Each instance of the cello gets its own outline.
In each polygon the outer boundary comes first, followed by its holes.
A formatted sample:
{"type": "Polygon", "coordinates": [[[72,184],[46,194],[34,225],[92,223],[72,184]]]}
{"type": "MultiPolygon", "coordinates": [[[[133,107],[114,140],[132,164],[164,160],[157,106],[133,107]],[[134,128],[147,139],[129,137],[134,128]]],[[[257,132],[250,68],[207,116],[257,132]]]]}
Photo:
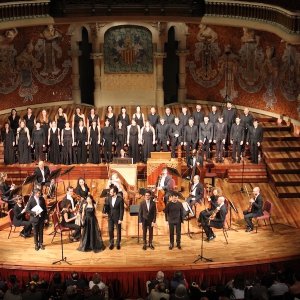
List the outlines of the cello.
{"type": "Polygon", "coordinates": [[[160,212],[164,210],[165,208],[165,204],[164,200],[165,192],[163,189],[158,189],[158,188],[160,185],[161,180],[162,176],[160,174],[159,179],[156,188],[156,194],[155,192],[156,202],[156,207],[158,212],[160,212]]]}

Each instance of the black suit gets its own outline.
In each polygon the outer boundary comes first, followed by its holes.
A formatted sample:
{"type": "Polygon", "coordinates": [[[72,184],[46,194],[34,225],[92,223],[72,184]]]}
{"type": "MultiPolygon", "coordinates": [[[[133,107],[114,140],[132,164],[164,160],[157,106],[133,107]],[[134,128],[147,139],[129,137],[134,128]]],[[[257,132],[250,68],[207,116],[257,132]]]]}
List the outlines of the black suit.
{"type": "Polygon", "coordinates": [[[188,121],[191,116],[187,113],[187,114],[180,113],[179,116],[180,124],[182,124],[184,126],[188,125],[188,121]]]}
{"type": "Polygon", "coordinates": [[[113,207],[112,200],[112,196],[107,197],[108,204],[107,202],[108,208],[108,227],[109,233],[110,245],[114,245],[114,225],[116,225],[117,233],[117,237],[116,244],[120,246],[121,240],[121,224],[118,223],[119,219],[121,221],[123,220],[124,210],[124,200],[119,196],[116,197],[116,201],[113,207]]]}
{"type": "Polygon", "coordinates": [[[176,117],[172,114],[168,115],[166,114],[162,117],[165,119],[165,123],[169,125],[173,124],[174,122],[174,118],[176,117]]]}
{"type": "Polygon", "coordinates": [[[199,182],[195,187],[193,183],[191,186],[190,193],[188,199],[187,197],[186,201],[191,207],[197,202],[200,203],[203,197],[203,187],[202,183],[199,182]]]}
{"type": "Polygon", "coordinates": [[[253,227],[252,218],[253,218],[263,215],[262,206],[263,208],[263,200],[261,194],[260,194],[255,198],[255,202],[252,203],[250,212],[247,210],[243,212],[244,214],[244,218],[249,228],[253,229],[254,225],[253,227]]]}
{"type": "Polygon", "coordinates": [[[218,122],[218,118],[219,114],[217,112],[213,113],[214,112],[209,112],[208,116],[209,118],[209,120],[213,125],[218,122]]]}
{"type": "Polygon", "coordinates": [[[36,176],[36,181],[38,184],[45,185],[45,184],[50,182],[49,175],[50,177],[50,170],[48,166],[44,166],[44,181],[43,178],[42,173],[40,168],[38,167],[35,169],[34,173],[36,176]]]}
{"type": "Polygon", "coordinates": [[[171,154],[174,159],[175,157],[175,151],[177,146],[181,144],[182,141],[183,127],[180,123],[178,125],[174,124],[171,124],[169,128],[169,136],[171,140],[171,154]],[[177,135],[179,136],[174,136],[177,135]]]}
{"type": "Polygon", "coordinates": [[[153,238],[153,230],[152,223],[156,223],[156,205],[154,201],[153,200],[149,200],[149,211],[148,209],[146,200],[145,200],[140,203],[139,212],[139,223],[142,223],[143,235],[143,241],[145,246],[147,243],[147,228],[149,231],[149,244],[152,244],[153,238]]]}
{"type": "Polygon", "coordinates": [[[223,115],[224,121],[227,125],[227,133],[225,146],[226,150],[226,156],[228,156],[228,150],[230,142],[230,134],[231,128],[233,124],[236,117],[236,110],[233,108],[230,109],[230,110],[226,108],[227,109],[223,110],[223,115]]]}
{"type": "Polygon", "coordinates": [[[22,213],[24,206],[20,206],[17,204],[16,203],[13,209],[14,214],[13,223],[16,227],[20,226],[24,226],[23,231],[22,229],[21,234],[24,234],[25,237],[30,235],[32,229],[32,225],[25,217],[25,213],[22,213]]]}
{"type": "Polygon", "coordinates": [[[230,133],[230,140],[232,143],[232,157],[233,161],[235,161],[237,156],[237,160],[238,162],[240,161],[241,149],[242,147],[241,142],[244,141],[244,129],[243,125],[239,124],[238,126],[236,123],[232,125],[230,133]]]}
{"type": "Polygon", "coordinates": [[[184,209],[182,203],[177,201],[178,202],[168,202],[165,209],[165,217],[169,224],[170,243],[173,247],[174,243],[174,227],[176,227],[176,241],[177,245],[180,245],[181,241],[181,223],[183,223],[184,213],[184,209]]]}
{"type": "Polygon", "coordinates": [[[190,148],[192,150],[196,149],[198,141],[199,136],[198,135],[198,127],[194,125],[192,126],[187,125],[187,126],[184,127],[184,143],[186,143],[186,158],[188,159],[190,148]]]}
{"type": "Polygon", "coordinates": [[[40,215],[36,216],[34,211],[33,213],[32,210],[38,203],[34,196],[31,196],[28,201],[26,208],[26,212],[29,212],[30,216],[30,223],[31,223],[33,227],[34,239],[35,245],[38,246],[43,244],[43,232],[45,220],[47,219],[47,210],[45,200],[43,197],[39,197],[38,201],[40,206],[43,210],[40,215]]]}
{"type": "Polygon", "coordinates": [[[15,203],[13,199],[10,196],[11,188],[6,182],[2,182],[0,185],[0,195],[3,201],[7,202],[8,204],[8,209],[9,209],[13,208],[15,203]]]}
{"type": "Polygon", "coordinates": [[[159,115],[155,113],[153,116],[153,114],[149,114],[148,117],[148,119],[152,127],[155,129],[158,123],[159,123],[159,119],[160,119],[159,115]]]}
{"type": "Polygon", "coordinates": [[[250,146],[251,158],[252,163],[258,163],[258,157],[259,151],[257,143],[258,143],[259,141],[260,145],[263,139],[263,129],[261,126],[257,126],[257,128],[253,127],[249,127],[248,131],[247,142],[248,142],[250,146]]]}
{"type": "Polygon", "coordinates": [[[200,109],[199,113],[198,111],[194,111],[192,114],[192,116],[194,119],[194,125],[198,126],[199,128],[199,126],[204,120],[204,114],[200,109]]]}
{"type": "Polygon", "coordinates": [[[160,152],[162,147],[163,151],[168,151],[168,148],[167,143],[169,140],[169,125],[165,123],[162,125],[160,122],[156,127],[156,137],[157,143],[156,150],[160,152]]]}
{"type": "Polygon", "coordinates": [[[203,121],[199,126],[199,140],[203,142],[202,147],[201,155],[203,156],[204,150],[206,153],[206,159],[209,159],[210,157],[210,145],[213,138],[213,123],[209,122],[206,125],[203,121]]]}
{"type": "Polygon", "coordinates": [[[223,151],[224,147],[223,140],[227,141],[226,140],[227,134],[227,127],[226,123],[222,122],[223,123],[217,122],[214,127],[214,139],[216,142],[216,159],[220,161],[222,159],[223,155],[223,151]]]}

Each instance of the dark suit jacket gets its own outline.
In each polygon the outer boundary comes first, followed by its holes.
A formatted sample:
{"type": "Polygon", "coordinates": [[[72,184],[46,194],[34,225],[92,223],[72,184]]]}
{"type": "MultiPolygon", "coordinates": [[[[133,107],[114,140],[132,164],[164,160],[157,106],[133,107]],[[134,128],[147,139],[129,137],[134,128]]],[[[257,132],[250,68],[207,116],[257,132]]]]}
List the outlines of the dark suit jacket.
{"type": "Polygon", "coordinates": [[[253,116],[250,114],[247,115],[247,117],[244,113],[241,117],[241,122],[243,125],[245,129],[247,129],[252,126],[253,126],[253,116]]]}
{"type": "Polygon", "coordinates": [[[260,193],[256,198],[252,205],[251,212],[252,213],[260,215],[264,214],[263,213],[262,211],[263,203],[262,195],[260,193]]]}
{"type": "Polygon", "coordinates": [[[212,227],[221,228],[222,228],[223,225],[226,218],[227,212],[227,208],[225,202],[221,207],[219,211],[217,213],[214,219],[212,220],[211,220],[210,224],[212,227]]]}
{"type": "Polygon", "coordinates": [[[257,144],[255,143],[259,142],[261,143],[263,139],[263,128],[260,126],[259,125],[256,129],[253,127],[249,127],[248,132],[247,138],[247,142],[251,144],[257,144]]]}
{"type": "MultiPolygon", "coordinates": [[[[196,162],[194,163],[199,163],[202,168],[203,166],[203,157],[201,155],[197,155],[199,156],[196,156],[196,162]]],[[[191,168],[193,167],[193,156],[189,156],[187,162],[188,167],[191,168]]]]}
{"type": "Polygon", "coordinates": [[[159,124],[156,125],[156,138],[158,142],[160,142],[165,141],[165,142],[169,140],[169,134],[168,136],[169,130],[169,125],[165,123],[163,126],[160,122],[159,124]]]}
{"type": "Polygon", "coordinates": [[[217,122],[214,126],[214,130],[213,139],[217,141],[221,141],[227,137],[227,127],[226,123],[222,122],[223,123],[217,122]]]}
{"type": "Polygon", "coordinates": [[[165,211],[165,217],[169,224],[174,224],[183,223],[184,213],[184,209],[182,203],[178,201],[176,203],[169,201],[166,206],[165,211]]]}
{"type": "MultiPolygon", "coordinates": [[[[164,182],[163,190],[166,192],[173,190],[174,190],[175,184],[175,182],[173,178],[169,175],[167,175],[164,182]]],[[[159,179],[159,177],[156,184],[157,187],[159,179]]]]}
{"type": "Polygon", "coordinates": [[[235,119],[236,114],[236,110],[233,108],[232,107],[229,111],[226,107],[223,111],[223,115],[224,121],[227,125],[228,128],[232,128],[231,127],[235,119]]]}
{"type": "Polygon", "coordinates": [[[193,184],[191,187],[190,194],[190,196],[193,191],[194,189],[195,191],[195,196],[192,197],[195,197],[195,201],[198,202],[200,202],[203,197],[203,187],[202,183],[199,182],[193,190],[192,187],[193,189],[193,184]]]}
{"type": "Polygon", "coordinates": [[[200,110],[199,112],[195,111],[192,114],[192,115],[194,119],[194,125],[199,126],[201,122],[202,123],[204,119],[204,113],[200,110]]]}
{"type": "Polygon", "coordinates": [[[175,124],[171,124],[169,128],[169,135],[171,139],[172,140],[176,139],[175,136],[175,134],[179,134],[178,139],[180,143],[182,140],[183,128],[182,124],[177,125],[175,124]]]}
{"type": "MultiPolygon", "coordinates": [[[[36,180],[39,184],[42,183],[43,178],[42,173],[39,167],[37,167],[34,172],[34,173],[36,176],[36,180]]],[[[45,182],[49,182],[50,170],[48,166],[44,166],[44,172],[45,182]]]]}
{"type": "Polygon", "coordinates": [[[146,200],[144,200],[140,203],[139,212],[139,222],[143,222],[141,223],[148,222],[146,223],[156,222],[156,203],[152,200],[150,200],[149,212],[147,208],[146,200]]]}
{"type": "Polygon", "coordinates": [[[210,122],[214,124],[218,122],[218,116],[219,114],[217,112],[215,113],[210,112],[208,115],[209,119],[210,122]]]}
{"type": "Polygon", "coordinates": [[[199,140],[202,140],[204,142],[205,139],[208,140],[208,141],[213,139],[213,123],[209,122],[206,125],[203,121],[199,126],[199,140]]]}
{"type": "Polygon", "coordinates": [[[188,125],[184,127],[184,142],[190,143],[189,142],[193,143],[197,143],[198,141],[198,127],[194,125],[192,127],[188,125]]]}
{"type": "Polygon", "coordinates": [[[148,119],[152,127],[156,128],[156,127],[159,122],[159,118],[160,118],[158,114],[153,114],[155,115],[149,114],[148,117],[148,119]]]}
{"type": "Polygon", "coordinates": [[[37,204],[36,200],[35,200],[34,196],[31,196],[28,201],[26,208],[26,212],[29,212],[30,216],[30,222],[34,224],[36,224],[40,222],[43,222],[47,217],[47,210],[45,200],[43,197],[40,197],[39,200],[40,205],[43,210],[41,213],[41,217],[35,216],[35,213],[31,211],[37,204]]]}
{"type": "Polygon", "coordinates": [[[113,220],[114,222],[118,222],[118,220],[123,220],[124,210],[124,200],[119,196],[117,196],[116,201],[114,207],[112,205],[112,198],[110,195],[107,200],[108,202],[108,218],[113,220]]]}
{"type": "Polygon", "coordinates": [[[244,135],[245,131],[244,126],[240,124],[238,126],[236,123],[232,125],[230,133],[230,140],[231,140],[235,141],[240,142],[244,140],[244,135]]]}
{"type": "Polygon", "coordinates": [[[165,119],[165,123],[170,125],[174,123],[174,120],[175,116],[173,114],[167,115],[166,114],[162,117],[165,119]]]}
{"type": "Polygon", "coordinates": [[[16,226],[21,226],[21,222],[26,219],[25,218],[24,212],[22,215],[21,213],[24,207],[19,207],[19,205],[15,204],[14,208],[13,209],[14,213],[13,224],[16,226]]]}
{"type": "Polygon", "coordinates": [[[184,126],[188,125],[188,120],[190,117],[191,116],[187,113],[185,116],[183,113],[180,113],[179,116],[180,123],[184,126]]]}

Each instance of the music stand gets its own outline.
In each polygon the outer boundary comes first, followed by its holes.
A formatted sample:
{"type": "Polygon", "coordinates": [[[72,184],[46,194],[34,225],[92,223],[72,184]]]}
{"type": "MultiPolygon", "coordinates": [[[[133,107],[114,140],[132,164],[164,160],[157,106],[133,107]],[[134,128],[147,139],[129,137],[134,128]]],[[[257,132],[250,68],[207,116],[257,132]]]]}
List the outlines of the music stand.
{"type": "Polygon", "coordinates": [[[196,232],[191,232],[190,229],[190,219],[189,215],[191,215],[193,218],[195,215],[189,204],[187,202],[183,202],[182,204],[184,209],[187,213],[187,215],[186,219],[188,222],[188,230],[186,234],[190,237],[188,238],[193,238],[192,235],[196,232]]]}
{"type": "Polygon", "coordinates": [[[194,261],[193,263],[195,263],[199,261],[200,260],[206,262],[213,262],[213,260],[209,258],[204,257],[203,254],[203,248],[204,234],[204,230],[202,225],[201,238],[201,242],[200,253],[194,261]]]}
{"type": "Polygon", "coordinates": [[[108,196],[109,194],[110,189],[103,189],[100,195],[100,198],[104,198],[108,196]]]}
{"type": "Polygon", "coordinates": [[[35,175],[37,174],[32,174],[34,175],[27,176],[24,181],[22,185],[23,186],[29,184],[34,183],[34,180],[35,182],[37,176],[35,175]]]}
{"type": "Polygon", "coordinates": [[[233,230],[237,232],[238,232],[238,230],[234,228],[231,227],[232,223],[232,209],[237,215],[238,213],[238,211],[236,207],[233,202],[229,199],[226,198],[227,202],[228,202],[229,210],[229,223],[228,230],[233,230]]]}
{"type": "Polygon", "coordinates": [[[70,167],[62,172],[61,172],[60,176],[68,175],[68,184],[70,187],[70,173],[75,167],[76,166],[71,166],[73,167],[70,167]]]}

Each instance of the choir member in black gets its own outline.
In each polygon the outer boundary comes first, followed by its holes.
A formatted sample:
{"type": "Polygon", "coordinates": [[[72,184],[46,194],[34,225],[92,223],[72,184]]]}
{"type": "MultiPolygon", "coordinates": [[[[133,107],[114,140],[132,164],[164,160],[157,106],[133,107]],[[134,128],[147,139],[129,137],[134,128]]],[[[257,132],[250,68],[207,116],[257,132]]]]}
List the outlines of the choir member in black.
{"type": "Polygon", "coordinates": [[[20,233],[20,236],[25,237],[23,238],[30,237],[32,229],[32,224],[27,220],[26,219],[26,215],[25,213],[26,209],[24,205],[24,201],[22,197],[20,196],[18,196],[16,200],[16,204],[14,206],[13,210],[14,212],[13,225],[17,227],[22,226],[24,227],[20,233]]]}
{"type": "Polygon", "coordinates": [[[216,162],[223,162],[223,158],[224,146],[226,141],[227,133],[227,126],[225,122],[223,121],[223,117],[221,114],[218,118],[218,122],[215,124],[214,129],[214,135],[213,133],[214,142],[216,145],[216,162]]]}
{"type": "Polygon", "coordinates": [[[61,143],[60,140],[60,131],[55,121],[54,121],[51,123],[51,127],[49,128],[48,139],[49,152],[47,153],[49,154],[48,161],[49,161],[54,164],[59,164],[60,162],[60,147],[59,147],[61,143]]]}
{"type": "Polygon", "coordinates": [[[47,210],[45,200],[41,195],[41,193],[39,189],[34,189],[32,195],[30,197],[26,206],[26,210],[30,215],[30,220],[29,220],[33,227],[35,250],[38,251],[39,249],[44,250],[45,248],[43,244],[43,234],[44,224],[48,222],[47,219],[47,210]]]}
{"type": "Polygon", "coordinates": [[[129,126],[130,122],[130,119],[128,113],[127,115],[126,109],[125,107],[121,107],[121,112],[118,116],[117,118],[117,122],[121,121],[123,125],[124,128],[128,128],[126,127],[129,126]]]}
{"type": "Polygon", "coordinates": [[[120,121],[118,122],[117,123],[117,127],[115,130],[115,134],[116,152],[117,156],[120,157],[120,152],[124,147],[126,144],[127,136],[126,127],[124,127],[122,122],[120,121]]]}
{"type": "Polygon", "coordinates": [[[224,121],[227,125],[227,135],[225,145],[226,152],[226,156],[228,156],[228,150],[230,142],[230,135],[232,124],[234,123],[236,115],[236,109],[232,108],[232,104],[229,100],[226,104],[226,108],[223,111],[223,117],[224,121]]]}
{"type": "Polygon", "coordinates": [[[55,120],[57,124],[57,126],[60,130],[61,135],[62,133],[62,131],[65,127],[67,121],[68,121],[66,113],[65,114],[62,107],[59,107],[56,115],[55,116],[55,120]]]}
{"type": "Polygon", "coordinates": [[[72,117],[72,127],[75,133],[76,131],[76,130],[79,126],[80,121],[83,121],[83,126],[85,126],[85,116],[81,111],[80,107],[76,107],[75,112],[72,117]]]}
{"type": "Polygon", "coordinates": [[[12,109],[9,118],[8,116],[8,121],[10,125],[10,127],[13,131],[15,135],[17,134],[17,130],[19,126],[20,117],[17,113],[16,109],[12,109]]]}
{"type": "Polygon", "coordinates": [[[165,211],[165,218],[169,225],[169,231],[170,241],[169,250],[172,250],[174,247],[174,228],[176,228],[176,240],[177,248],[181,250],[181,223],[183,223],[184,215],[184,209],[182,203],[178,201],[178,197],[176,193],[173,192],[169,194],[169,200],[166,206],[165,211]]]}
{"type": "Polygon", "coordinates": [[[98,125],[97,127],[97,121],[95,120],[94,119],[88,130],[88,134],[89,154],[89,162],[95,164],[99,164],[100,162],[100,130],[98,125]]]}
{"type": "Polygon", "coordinates": [[[244,127],[245,132],[244,137],[244,143],[245,145],[246,141],[247,136],[249,127],[253,126],[253,118],[252,114],[249,113],[249,108],[245,107],[244,109],[244,113],[241,116],[241,123],[244,127]]]}
{"type": "Polygon", "coordinates": [[[200,212],[198,220],[199,221],[197,222],[202,224],[205,220],[209,218],[209,217],[216,208],[217,208],[218,204],[217,202],[219,197],[221,194],[220,190],[217,188],[213,188],[210,195],[207,196],[207,199],[210,205],[208,208],[200,212]]]}
{"type": "Polygon", "coordinates": [[[105,120],[105,125],[101,130],[101,136],[103,148],[104,156],[104,160],[106,163],[110,163],[112,160],[113,155],[112,152],[112,147],[115,143],[115,138],[114,134],[115,134],[113,127],[110,124],[108,119],[105,120]]]}
{"type": "Polygon", "coordinates": [[[239,117],[237,115],[236,119],[235,124],[232,125],[230,135],[230,142],[232,145],[232,159],[233,163],[235,163],[237,158],[237,162],[240,163],[241,156],[241,152],[242,146],[244,142],[244,128],[239,117]]]}
{"type": "Polygon", "coordinates": [[[244,219],[247,225],[246,228],[246,232],[250,232],[253,231],[254,227],[253,223],[252,222],[252,218],[255,218],[263,215],[262,206],[263,208],[263,199],[261,194],[260,193],[260,188],[258,187],[254,187],[253,190],[253,194],[254,198],[251,198],[249,201],[249,205],[248,209],[243,212],[244,216],[244,219]]]}
{"type": "Polygon", "coordinates": [[[50,120],[48,114],[48,112],[44,109],[43,109],[40,114],[38,120],[40,121],[41,127],[44,131],[45,135],[45,140],[47,143],[48,139],[48,136],[50,124],[50,120]]]}
{"type": "Polygon", "coordinates": [[[156,151],[168,151],[168,147],[170,142],[169,139],[169,125],[165,123],[165,119],[161,117],[160,120],[159,124],[157,124],[156,129],[156,151]]]}
{"type": "MultiPolygon", "coordinates": [[[[96,123],[96,127],[97,125],[99,129],[100,127],[100,120],[99,115],[95,113],[95,108],[91,108],[89,115],[87,117],[87,128],[91,127],[93,122],[95,121],[96,123]]],[[[112,124],[114,124],[114,115],[112,115],[111,118],[110,122],[113,127],[115,126],[113,125],[112,124]]],[[[106,115],[107,117],[107,114],[106,115]]]]}
{"type": "Polygon", "coordinates": [[[183,144],[183,138],[182,140],[183,132],[183,127],[181,123],[180,125],[180,121],[178,117],[175,117],[174,119],[174,123],[170,125],[169,130],[169,135],[171,142],[171,154],[172,158],[175,158],[176,154],[176,149],[178,146],[183,144]]]}
{"type": "Polygon", "coordinates": [[[201,150],[201,156],[204,157],[204,151],[206,156],[206,160],[210,160],[210,148],[213,138],[213,123],[210,122],[208,117],[206,115],[204,118],[204,121],[200,123],[199,128],[199,139],[201,150]]]}
{"type": "Polygon", "coordinates": [[[70,123],[66,121],[65,126],[65,127],[66,128],[62,129],[61,135],[62,155],[62,163],[68,165],[75,163],[76,163],[77,159],[75,155],[73,146],[75,145],[74,132],[74,130],[70,127],[70,123]]]}
{"type": "Polygon", "coordinates": [[[0,174],[0,191],[1,199],[8,204],[8,210],[9,210],[14,207],[15,202],[14,201],[10,194],[11,192],[15,187],[15,185],[14,184],[10,185],[8,185],[6,181],[7,179],[7,173],[3,172],[1,173],[0,174]]]}
{"type": "Polygon", "coordinates": [[[217,108],[215,105],[211,107],[211,110],[208,115],[209,119],[210,122],[214,125],[218,122],[218,118],[219,114],[217,112],[217,108]]]}
{"type": "Polygon", "coordinates": [[[186,162],[187,164],[189,177],[188,175],[187,178],[189,181],[191,178],[191,176],[198,174],[201,176],[201,172],[200,168],[204,167],[203,166],[203,158],[196,149],[193,149],[186,162]]]}
{"type": "Polygon", "coordinates": [[[84,124],[83,120],[80,120],[77,128],[74,127],[74,133],[75,143],[77,147],[77,163],[79,164],[83,164],[87,163],[87,154],[88,134],[87,129],[84,125],[84,124]]]}
{"type": "Polygon", "coordinates": [[[43,149],[44,149],[46,144],[45,133],[41,126],[39,119],[36,123],[32,133],[31,146],[34,150],[34,157],[35,161],[44,160],[44,156],[43,149]]]}
{"type": "Polygon", "coordinates": [[[39,161],[38,166],[34,171],[35,176],[36,174],[36,181],[39,185],[43,187],[45,184],[46,186],[50,185],[50,170],[48,166],[43,163],[45,162],[41,160],[42,161],[39,161]]]}
{"type": "Polygon", "coordinates": [[[26,126],[29,130],[30,136],[32,136],[32,132],[34,128],[35,122],[36,121],[35,118],[34,113],[33,115],[32,110],[29,106],[27,109],[27,113],[25,114],[23,118],[25,121],[26,122],[26,126]]]}
{"type": "Polygon", "coordinates": [[[15,143],[15,135],[13,131],[10,127],[8,122],[6,122],[4,126],[4,129],[2,133],[2,138],[4,149],[4,163],[7,165],[16,163],[15,162],[15,153],[14,149],[15,143]]]}
{"type": "MultiPolygon", "coordinates": [[[[113,112],[113,108],[110,104],[108,107],[107,105],[107,110],[105,115],[105,119],[108,119],[111,126],[115,129],[116,123],[116,118],[114,113],[113,112]]],[[[100,129],[100,124],[99,127],[100,129]]]]}
{"type": "Polygon", "coordinates": [[[86,199],[89,194],[90,194],[90,190],[86,183],[85,182],[84,178],[80,177],[77,182],[77,185],[75,189],[75,193],[81,197],[81,198],[86,199]]]}
{"type": "Polygon", "coordinates": [[[202,108],[200,104],[197,104],[196,107],[196,111],[193,111],[192,116],[194,119],[194,123],[199,129],[200,123],[204,122],[204,114],[202,110],[202,108]]]}
{"type": "Polygon", "coordinates": [[[189,113],[188,114],[188,109],[185,105],[184,107],[183,105],[181,113],[179,115],[180,122],[183,126],[183,127],[187,126],[190,118],[191,117],[189,113]]]}
{"type": "Polygon", "coordinates": [[[255,119],[253,122],[253,126],[248,128],[247,142],[250,146],[251,158],[252,163],[258,164],[259,148],[261,145],[263,138],[263,128],[258,124],[258,120],[255,119]]]}
{"type": "Polygon", "coordinates": [[[144,115],[141,111],[141,107],[139,106],[136,107],[136,111],[133,115],[132,119],[135,119],[136,123],[140,128],[140,130],[143,126],[144,128],[145,120],[144,115]]]}
{"type": "Polygon", "coordinates": [[[139,148],[139,144],[141,144],[140,135],[140,127],[136,124],[135,120],[132,120],[131,125],[128,126],[127,131],[127,144],[129,148],[129,158],[130,156],[133,160],[133,163],[137,163],[140,159],[139,148]]]}
{"type": "Polygon", "coordinates": [[[153,241],[153,227],[155,226],[156,220],[156,204],[151,197],[152,194],[150,190],[146,190],[145,192],[143,201],[140,203],[139,212],[139,221],[142,225],[143,235],[143,250],[147,250],[147,245],[150,249],[154,250],[153,241]],[[149,231],[149,242],[147,243],[147,231],[149,231]]]}
{"type": "Polygon", "coordinates": [[[75,220],[77,219],[77,215],[74,215],[71,207],[71,203],[68,201],[64,201],[63,199],[63,203],[62,205],[63,207],[61,211],[62,218],[61,225],[64,227],[70,228],[73,232],[70,238],[72,240],[71,241],[75,242],[79,241],[81,234],[81,228],[79,225],[75,224],[75,220]]]}
{"type": "Polygon", "coordinates": [[[145,125],[141,130],[141,135],[143,154],[143,159],[146,164],[147,159],[150,158],[150,154],[154,151],[155,139],[155,131],[153,127],[151,125],[149,121],[147,121],[146,120],[145,125]]]}
{"type": "Polygon", "coordinates": [[[30,136],[28,128],[26,126],[25,121],[21,120],[20,122],[20,126],[17,130],[16,143],[18,146],[18,159],[20,164],[26,164],[31,162],[30,140],[30,136]]]}
{"type": "Polygon", "coordinates": [[[166,107],[164,116],[162,117],[165,119],[165,123],[169,125],[173,124],[174,123],[174,119],[175,117],[171,112],[171,111],[170,107],[166,107]]]}
{"type": "Polygon", "coordinates": [[[199,139],[198,134],[198,127],[194,125],[194,120],[193,118],[189,118],[188,123],[189,124],[184,127],[183,137],[183,141],[186,148],[186,159],[187,161],[190,154],[190,150],[192,150],[196,149],[198,142],[199,139]]]}
{"type": "Polygon", "coordinates": [[[186,200],[190,207],[192,207],[196,204],[194,203],[199,203],[202,201],[204,192],[203,186],[201,182],[200,181],[200,177],[199,175],[195,175],[193,178],[193,184],[191,185],[188,198],[186,200]]]}
{"type": "Polygon", "coordinates": [[[225,199],[223,196],[219,196],[217,202],[218,205],[215,210],[211,212],[211,213],[208,217],[204,217],[202,220],[202,226],[204,230],[207,237],[207,241],[213,240],[216,236],[213,231],[212,228],[222,228],[225,221],[227,212],[227,208],[225,203],[225,199]]]}
{"type": "Polygon", "coordinates": [[[114,247],[114,228],[116,227],[117,232],[117,236],[116,245],[118,250],[120,250],[121,246],[121,226],[123,221],[124,211],[124,202],[122,198],[118,193],[118,188],[114,186],[114,187],[110,188],[109,195],[107,199],[108,213],[108,225],[109,237],[110,243],[109,248],[111,251],[114,247]]]}
{"type": "Polygon", "coordinates": [[[149,121],[151,125],[155,130],[156,126],[159,122],[160,117],[159,116],[156,112],[156,110],[154,106],[153,105],[150,109],[150,113],[148,114],[148,118],[147,118],[149,121]]]}

